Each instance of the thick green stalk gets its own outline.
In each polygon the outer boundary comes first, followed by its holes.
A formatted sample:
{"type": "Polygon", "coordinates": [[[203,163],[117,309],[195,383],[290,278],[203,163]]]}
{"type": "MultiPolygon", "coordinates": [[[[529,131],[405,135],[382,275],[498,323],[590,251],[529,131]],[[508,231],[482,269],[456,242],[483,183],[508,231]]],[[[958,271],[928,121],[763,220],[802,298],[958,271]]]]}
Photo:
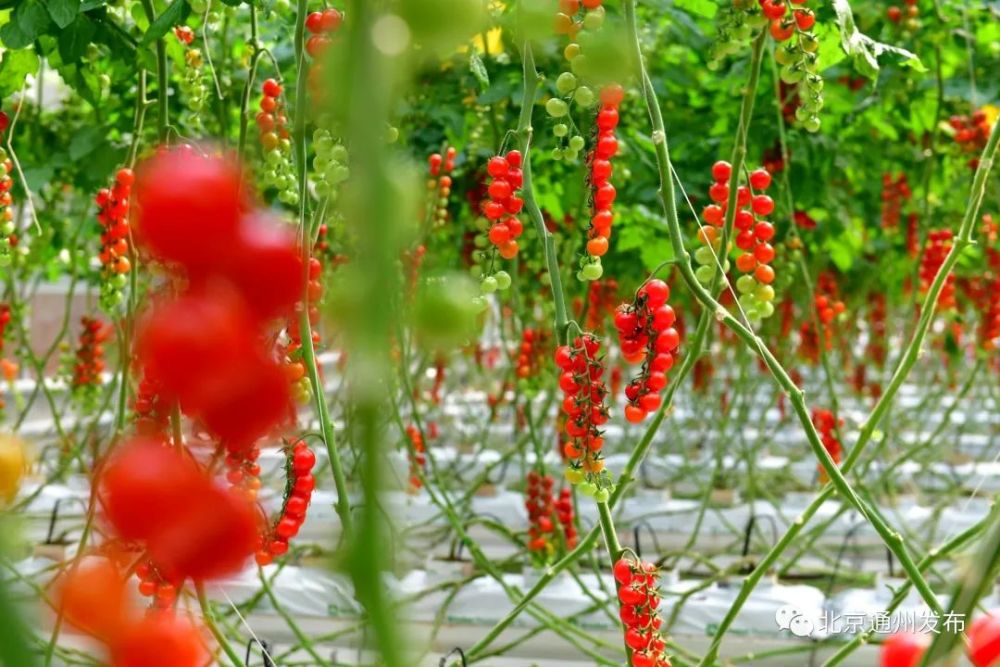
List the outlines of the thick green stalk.
{"type": "MultiPolygon", "coordinates": [[[[307,182],[307,156],[305,135],[307,104],[307,67],[304,51],[304,28],[308,7],[306,0],[298,0],[296,15],[295,50],[298,69],[293,124],[293,140],[298,182],[301,253],[303,265],[303,304],[308,305],[309,268],[313,240],[306,219],[308,193],[307,182]]],[[[342,540],[349,535],[353,522],[350,509],[346,478],[336,442],[336,437],[317,363],[308,306],[303,307],[299,315],[299,326],[303,357],[313,396],[317,416],[333,474],[337,497],[335,508],[342,525],[342,540]]],[[[253,39],[255,51],[248,81],[244,93],[241,122],[240,151],[244,151],[246,110],[251,83],[260,51],[256,43],[256,19],[252,14],[253,39]]]]}
{"type": "MultiPolygon", "coordinates": [[[[157,94],[158,116],[157,120],[158,140],[161,144],[166,144],[168,124],[168,105],[169,99],[168,94],[169,82],[167,72],[167,61],[163,37],[156,39],[157,82],[158,88],[157,94]]],[[[142,0],[142,4],[145,15],[151,25],[156,19],[155,11],[151,0],[142,0]]]]}
{"type": "Polygon", "coordinates": [[[523,159],[522,169],[523,175],[522,194],[525,209],[539,237],[543,242],[547,269],[550,279],[555,309],[555,329],[558,345],[566,341],[566,328],[568,321],[564,295],[553,236],[545,226],[541,212],[535,199],[532,180],[530,152],[533,133],[532,116],[538,83],[541,77],[536,70],[531,45],[526,40],[522,46],[522,56],[524,88],[517,132],[519,146],[523,159]]]}

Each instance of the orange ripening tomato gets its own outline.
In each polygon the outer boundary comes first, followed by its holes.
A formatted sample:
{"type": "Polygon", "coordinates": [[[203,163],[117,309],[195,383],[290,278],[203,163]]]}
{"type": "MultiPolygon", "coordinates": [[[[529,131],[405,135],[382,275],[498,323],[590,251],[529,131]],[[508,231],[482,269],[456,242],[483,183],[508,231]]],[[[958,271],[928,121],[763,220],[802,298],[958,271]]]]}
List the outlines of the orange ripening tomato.
{"type": "Polygon", "coordinates": [[[24,445],[21,441],[12,436],[0,436],[0,504],[5,504],[11,502],[17,494],[27,466],[27,458],[24,445]]]}
{"type": "Polygon", "coordinates": [[[56,594],[59,609],[69,623],[81,631],[107,643],[112,642],[120,634],[127,623],[126,604],[126,590],[124,576],[110,560],[102,558],[85,560],[77,568],[69,570],[56,582],[56,594]]]}

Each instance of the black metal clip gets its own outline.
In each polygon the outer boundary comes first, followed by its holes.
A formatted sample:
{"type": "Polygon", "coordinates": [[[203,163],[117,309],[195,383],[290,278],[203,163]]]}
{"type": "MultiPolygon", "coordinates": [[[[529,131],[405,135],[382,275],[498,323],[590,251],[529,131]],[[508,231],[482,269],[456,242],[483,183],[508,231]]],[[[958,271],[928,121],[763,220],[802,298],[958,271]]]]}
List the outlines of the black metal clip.
{"type": "Polygon", "coordinates": [[[439,662],[439,667],[446,667],[448,659],[453,655],[457,653],[460,658],[462,667],[467,667],[467,663],[465,655],[462,649],[457,646],[448,653],[443,656],[439,662]]]}
{"type": "Polygon", "coordinates": [[[245,659],[245,663],[246,667],[250,667],[251,652],[255,643],[259,647],[263,660],[263,667],[277,667],[270,655],[273,646],[266,640],[259,640],[255,637],[249,640],[247,644],[245,659]]]}

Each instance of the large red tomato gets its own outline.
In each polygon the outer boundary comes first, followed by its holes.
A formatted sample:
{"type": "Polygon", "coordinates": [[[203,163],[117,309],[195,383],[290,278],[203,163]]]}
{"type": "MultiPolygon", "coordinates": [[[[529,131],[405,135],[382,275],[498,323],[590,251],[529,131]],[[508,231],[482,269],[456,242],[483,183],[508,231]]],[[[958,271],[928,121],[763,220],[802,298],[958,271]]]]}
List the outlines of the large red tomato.
{"type": "Polygon", "coordinates": [[[150,374],[158,379],[168,400],[179,398],[186,411],[196,411],[201,407],[200,398],[206,381],[227,369],[241,365],[246,357],[256,354],[256,330],[253,319],[237,295],[217,285],[178,298],[155,309],[140,327],[136,349],[150,374]]]}
{"type": "Polygon", "coordinates": [[[280,222],[258,215],[244,219],[238,242],[228,256],[228,260],[220,268],[242,294],[253,311],[261,318],[289,315],[296,302],[302,299],[305,278],[301,259],[293,235],[280,227],[280,222]]]}
{"type": "Polygon", "coordinates": [[[243,359],[242,363],[232,365],[205,379],[198,398],[200,408],[198,415],[206,427],[230,449],[240,449],[252,445],[254,441],[268,433],[288,415],[291,402],[291,392],[289,382],[283,370],[275,361],[258,354],[243,359]]]}
{"type": "Polygon", "coordinates": [[[204,476],[194,463],[184,458],[173,449],[151,439],[137,439],[121,447],[106,464],[101,481],[101,495],[106,515],[121,537],[130,540],[141,540],[173,524],[189,510],[195,499],[191,497],[203,487],[204,476]]]}
{"type": "Polygon", "coordinates": [[[257,547],[257,513],[245,499],[214,484],[211,480],[204,478],[204,485],[188,505],[188,509],[171,524],[149,537],[147,543],[150,556],[166,572],[180,579],[191,578],[198,581],[220,577],[240,571],[257,547]]]}
{"type": "Polygon", "coordinates": [[[237,164],[224,158],[202,156],[189,146],[158,153],[139,168],[135,185],[135,200],[136,208],[135,231],[139,243],[158,259],[181,264],[193,275],[202,273],[227,256],[237,235],[242,214],[248,208],[247,195],[250,191],[243,181],[237,164]]]}
{"type": "Polygon", "coordinates": [[[187,621],[170,615],[156,614],[144,618],[130,625],[125,633],[110,645],[111,667],[199,667],[206,663],[207,657],[198,630],[187,621]]]}

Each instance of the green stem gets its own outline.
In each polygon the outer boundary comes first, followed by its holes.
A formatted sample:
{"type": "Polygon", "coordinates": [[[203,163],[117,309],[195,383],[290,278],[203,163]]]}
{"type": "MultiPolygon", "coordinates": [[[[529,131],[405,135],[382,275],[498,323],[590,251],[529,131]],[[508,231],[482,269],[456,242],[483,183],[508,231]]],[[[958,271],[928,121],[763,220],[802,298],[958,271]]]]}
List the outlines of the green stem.
{"type": "MultiPolygon", "coordinates": [[[[167,71],[167,62],[164,41],[162,37],[156,40],[157,80],[158,87],[157,96],[158,111],[157,126],[159,143],[166,143],[168,124],[168,91],[169,85],[167,71]]],[[[157,17],[151,0],[142,0],[142,4],[145,15],[151,25],[157,17]]]]}

